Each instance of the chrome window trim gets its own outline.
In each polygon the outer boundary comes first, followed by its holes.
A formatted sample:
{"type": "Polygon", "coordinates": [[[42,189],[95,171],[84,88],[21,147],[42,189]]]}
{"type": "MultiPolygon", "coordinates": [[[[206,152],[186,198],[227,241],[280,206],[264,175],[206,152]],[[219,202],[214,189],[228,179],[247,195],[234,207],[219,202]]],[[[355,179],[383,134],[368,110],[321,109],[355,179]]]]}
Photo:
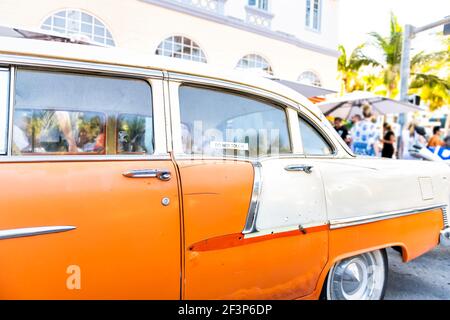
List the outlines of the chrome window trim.
{"type": "Polygon", "coordinates": [[[28,237],[32,236],[43,235],[53,233],[57,233],[69,231],[76,229],[76,226],[48,226],[44,227],[40,227],[20,228],[14,229],[0,230],[0,240],[2,240],[23,237],[28,237]]]}
{"type": "Polygon", "coordinates": [[[268,99],[272,101],[276,102],[286,107],[290,107],[297,111],[301,111],[298,103],[285,97],[279,95],[274,92],[272,92],[261,89],[244,84],[236,83],[224,80],[209,78],[187,74],[178,73],[174,72],[169,72],[169,81],[175,82],[176,81],[181,82],[186,85],[192,84],[195,85],[202,85],[220,89],[227,89],[232,90],[243,93],[247,93],[264,99],[268,99]]]}
{"type": "Polygon", "coordinates": [[[13,124],[13,120],[14,98],[15,87],[16,75],[16,68],[15,66],[11,66],[10,71],[9,103],[8,110],[8,126],[7,147],[8,145],[7,154],[7,158],[11,157],[12,153],[12,144],[13,124]]]}
{"type": "Polygon", "coordinates": [[[252,234],[258,232],[256,225],[258,214],[263,181],[262,166],[261,162],[254,162],[252,163],[254,170],[254,174],[252,194],[248,211],[245,225],[242,234],[246,235],[247,234],[252,234]]]}
{"type": "Polygon", "coordinates": [[[5,100],[0,101],[0,110],[1,110],[0,117],[5,117],[3,125],[0,121],[0,129],[4,137],[0,143],[0,156],[4,156],[8,154],[9,142],[8,144],[9,126],[9,122],[10,124],[9,117],[10,102],[11,86],[11,72],[10,68],[6,68],[0,67],[0,72],[3,73],[6,79],[5,83],[0,83],[2,87],[1,89],[6,88],[5,96],[5,100]]]}
{"type": "MultiPolygon", "coordinates": [[[[298,111],[298,118],[306,119],[306,122],[315,130],[316,130],[325,142],[329,144],[332,149],[332,153],[327,155],[309,155],[305,153],[303,142],[302,133],[299,128],[300,134],[300,138],[302,141],[302,145],[303,149],[302,151],[305,157],[309,159],[315,158],[322,159],[333,159],[338,157],[339,153],[339,149],[334,141],[322,127],[303,111],[298,111]]],[[[297,125],[299,126],[299,122],[297,125]]]]}
{"type": "Polygon", "coordinates": [[[163,71],[156,69],[150,69],[128,66],[124,66],[105,63],[98,63],[72,60],[52,58],[37,57],[20,55],[6,54],[0,54],[0,64],[24,66],[29,67],[40,67],[45,68],[50,67],[53,69],[70,70],[80,72],[91,72],[100,73],[105,72],[106,75],[114,75],[144,78],[163,78],[163,71]]]}
{"type": "MultiPolygon", "coordinates": [[[[294,153],[298,148],[296,139],[293,134],[291,123],[291,116],[289,110],[294,110],[295,112],[299,112],[299,106],[291,103],[287,104],[274,96],[272,96],[264,90],[259,91],[245,85],[236,85],[230,82],[219,80],[223,85],[218,84],[202,77],[196,77],[198,81],[185,81],[180,79],[174,80],[170,78],[172,73],[169,72],[169,93],[171,122],[172,126],[173,148],[176,155],[185,159],[192,156],[198,159],[198,155],[190,155],[183,152],[181,140],[181,119],[179,99],[179,88],[183,85],[189,86],[189,85],[202,87],[206,89],[215,89],[225,91],[230,90],[244,95],[248,94],[253,97],[250,98],[267,100],[272,104],[279,108],[283,109],[285,115],[291,152],[289,153],[279,155],[275,157],[291,156],[291,155],[299,153],[294,153]],[[244,90],[241,88],[247,88],[244,90]]],[[[221,159],[237,159],[246,161],[264,159],[266,156],[256,158],[224,156],[225,157],[212,157],[200,155],[204,159],[208,158],[221,159]]],[[[273,155],[268,157],[275,158],[273,155]]]]}
{"type": "MultiPolygon", "coordinates": [[[[10,93],[8,135],[8,153],[4,157],[0,157],[0,162],[49,162],[82,161],[122,161],[141,160],[170,159],[165,136],[160,139],[156,138],[157,128],[157,105],[163,103],[162,108],[165,108],[164,75],[163,71],[132,67],[111,65],[102,63],[94,63],[61,59],[34,57],[4,54],[0,54],[0,63],[5,65],[12,64],[10,68],[11,79],[10,80],[10,93]],[[35,69],[53,72],[75,72],[80,74],[106,76],[114,76],[139,79],[148,82],[152,89],[153,104],[154,136],[155,142],[154,153],[150,155],[78,155],[16,156],[12,155],[12,137],[14,106],[14,93],[16,73],[17,67],[29,69],[35,69]],[[157,90],[161,90],[161,95],[158,94],[157,90]],[[157,100],[159,97],[161,101],[157,100]]],[[[157,130],[161,134],[166,135],[166,130],[157,130]]]]}
{"type": "Polygon", "coordinates": [[[388,212],[375,214],[364,216],[353,217],[349,218],[333,219],[329,221],[330,227],[331,230],[336,229],[358,225],[381,221],[396,218],[412,215],[418,214],[436,209],[440,209],[443,210],[446,206],[446,204],[441,204],[437,205],[410,209],[399,210],[388,212]]]}

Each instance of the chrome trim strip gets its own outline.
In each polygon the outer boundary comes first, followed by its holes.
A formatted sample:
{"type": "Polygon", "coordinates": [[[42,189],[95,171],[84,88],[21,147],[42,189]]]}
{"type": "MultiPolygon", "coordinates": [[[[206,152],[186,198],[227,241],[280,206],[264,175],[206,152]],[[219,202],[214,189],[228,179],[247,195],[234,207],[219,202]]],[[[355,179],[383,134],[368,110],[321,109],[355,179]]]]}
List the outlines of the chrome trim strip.
{"type": "Polygon", "coordinates": [[[253,188],[252,195],[248,212],[247,217],[246,223],[243,231],[242,232],[244,235],[257,232],[256,223],[258,212],[260,200],[260,196],[262,188],[262,166],[260,162],[253,162],[254,174],[253,188]]]}
{"type": "Polygon", "coordinates": [[[13,65],[10,69],[9,95],[8,116],[8,121],[7,126],[8,124],[7,145],[7,156],[10,156],[12,153],[12,146],[13,142],[12,138],[13,132],[13,111],[15,95],[16,68],[13,65]]]}
{"type": "Polygon", "coordinates": [[[250,234],[244,234],[244,239],[254,238],[264,236],[275,234],[283,233],[293,231],[301,230],[301,228],[306,229],[314,227],[322,226],[326,226],[328,224],[325,222],[321,223],[316,223],[304,224],[300,226],[299,225],[284,227],[280,227],[266,230],[258,231],[254,232],[250,234]]]}
{"type": "Polygon", "coordinates": [[[15,64],[20,66],[37,67],[44,67],[42,68],[52,67],[52,69],[73,70],[80,72],[84,72],[88,71],[93,72],[100,72],[117,75],[128,76],[157,78],[162,79],[163,77],[163,72],[155,68],[153,69],[148,69],[130,66],[123,66],[104,63],[97,63],[81,61],[62,59],[55,58],[33,57],[19,54],[15,55],[11,54],[0,54],[0,63],[5,64],[15,64]]]}
{"type": "Polygon", "coordinates": [[[84,161],[88,162],[93,161],[99,162],[114,161],[131,161],[170,160],[170,154],[161,154],[159,155],[77,155],[58,155],[36,156],[32,155],[26,156],[14,156],[0,157],[0,163],[7,163],[48,162],[65,162],[84,161]]]}
{"type": "Polygon", "coordinates": [[[330,220],[329,222],[331,230],[341,228],[369,223],[411,215],[418,214],[428,211],[436,209],[443,209],[446,205],[440,204],[442,205],[437,205],[425,207],[410,209],[394,211],[386,213],[376,214],[371,215],[348,218],[330,220]]]}
{"type": "Polygon", "coordinates": [[[446,228],[450,228],[450,225],[448,213],[448,206],[444,206],[442,209],[443,216],[444,228],[444,229],[446,228]]]}
{"type": "Polygon", "coordinates": [[[0,240],[15,238],[21,237],[25,237],[41,235],[47,234],[54,233],[64,232],[76,229],[76,226],[49,226],[47,227],[40,227],[20,228],[16,229],[0,230],[0,240]]]}

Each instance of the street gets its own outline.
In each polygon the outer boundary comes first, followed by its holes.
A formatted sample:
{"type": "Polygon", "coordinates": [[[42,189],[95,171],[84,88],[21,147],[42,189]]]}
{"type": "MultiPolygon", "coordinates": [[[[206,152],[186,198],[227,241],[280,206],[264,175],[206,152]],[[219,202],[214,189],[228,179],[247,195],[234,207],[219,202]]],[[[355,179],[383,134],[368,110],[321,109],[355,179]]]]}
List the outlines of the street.
{"type": "Polygon", "coordinates": [[[385,300],[450,300],[450,248],[437,247],[438,248],[406,264],[402,262],[400,255],[394,250],[388,250],[389,264],[389,273],[388,284],[385,297],[385,300]]]}

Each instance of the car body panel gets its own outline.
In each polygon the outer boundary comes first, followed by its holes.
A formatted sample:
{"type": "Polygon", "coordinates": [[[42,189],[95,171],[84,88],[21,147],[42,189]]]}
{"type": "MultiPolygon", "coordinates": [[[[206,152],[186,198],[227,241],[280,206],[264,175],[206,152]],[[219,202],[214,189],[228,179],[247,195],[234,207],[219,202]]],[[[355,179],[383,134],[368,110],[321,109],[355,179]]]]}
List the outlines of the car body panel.
{"type": "Polygon", "coordinates": [[[160,161],[146,161],[23,163],[0,163],[1,182],[0,187],[0,200],[2,204],[0,230],[45,226],[76,226],[74,230],[59,233],[0,240],[0,299],[153,299],[157,298],[180,299],[180,225],[178,192],[176,179],[164,182],[157,179],[132,179],[124,177],[123,173],[132,169],[165,168],[174,171],[173,164],[170,160],[160,161]],[[79,266],[81,288],[75,291],[66,284],[70,277],[70,266],[79,266]],[[164,197],[170,198],[171,206],[163,206],[160,201],[164,197]]]}

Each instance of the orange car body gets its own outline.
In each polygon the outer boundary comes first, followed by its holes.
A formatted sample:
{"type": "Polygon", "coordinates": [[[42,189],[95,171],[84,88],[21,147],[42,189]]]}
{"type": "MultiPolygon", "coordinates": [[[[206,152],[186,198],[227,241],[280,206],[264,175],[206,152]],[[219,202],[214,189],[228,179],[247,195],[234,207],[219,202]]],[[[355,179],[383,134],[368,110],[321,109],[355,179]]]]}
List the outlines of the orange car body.
{"type": "MultiPolygon", "coordinates": [[[[440,231],[445,228],[446,203],[439,193],[432,196],[436,201],[419,209],[393,213],[375,218],[362,212],[358,223],[349,223],[350,213],[334,222],[329,216],[323,221],[264,229],[263,223],[275,223],[268,218],[259,225],[250,214],[259,207],[261,216],[285,212],[289,206],[295,206],[288,187],[281,185],[269,195],[264,193],[276,178],[287,172],[265,177],[262,194],[257,195],[258,160],[266,173],[277,168],[263,159],[226,159],[187,157],[178,153],[177,130],[171,130],[171,125],[178,122],[173,93],[165,95],[175,85],[162,77],[152,81],[154,102],[160,99],[161,111],[155,114],[155,140],[159,154],[155,156],[111,155],[15,155],[11,148],[0,159],[0,299],[318,299],[328,272],[335,262],[360,253],[390,247],[400,248],[405,262],[415,258],[440,244],[440,231]],[[133,174],[151,168],[156,174],[132,180],[133,174]],[[169,172],[170,178],[161,176],[158,172],[169,172]],[[50,226],[51,230],[37,229],[50,226]]],[[[135,75],[149,68],[162,74],[173,69],[168,61],[151,67],[137,62],[130,67],[126,57],[114,56],[99,48],[88,49],[75,45],[61,58],[56,52],[68,45],[14,40],[0,46],[0,60],[12,75],[22,68],[60,69],[81,72],[135,75]]],[[[312,175],[304,168],[295,176],[304,179],[323,178],[331,187],[314,191],[311,195],[323,198],[303,200],[324,208],[323,217],[334,208],[345,211],[339,204],[339,196],[351,194],[354,187],[362,191],[360,197],[374,197],[375,186],[368,191],[354,182],[350,185],[338,185],[336,181],[328,180],[327,166],[332,160],[347,168],[357,164],[350,154],[334,160],[311,158],[311,167],[323,167],[322,174],[312,175]]],[[[293,153],[281,161],[306,161],[308,157],[295,155],[302,144],[293,139],[293,153]]],[[[379,166],[393,174],[397,170],[388,162],[374,163],[364,169],[374,171],[373,166],[379,166]]],[[[233,79],[216,77],[215,84],[226,81],[243,87],[237,76],[233,79]]],[[[422,201],[430,199],[422,188],[422,194],[411,192],[422,201]]],[[[270,84],[264,81],[259,90],[270,93],[270,84]]],[[[333,140],[339,155],[345,154],[338,140],[333,140]]],[[[440,177],[432,183],[447,183],[447,173],[440,177]]],[[[286,90],[281,99],[293,94],[287,89],[276,87],[272,91],[286,90]]],[[[194,70],[190,73],[179,67],[186,77],[195,77],[194,70]]],[[[300,103],[313,108],[302,97],[300,103]]],[[[291,126],[290,134],[297,134],[297,129],[291,126]]],[[[314,188],[323,188],[320,184],[309,184],[314,188]]],[[[212,76],[203,76],[211,82],[212,76]]],[[[286,216],[287,221],[296,217],[286,216]]]]}

